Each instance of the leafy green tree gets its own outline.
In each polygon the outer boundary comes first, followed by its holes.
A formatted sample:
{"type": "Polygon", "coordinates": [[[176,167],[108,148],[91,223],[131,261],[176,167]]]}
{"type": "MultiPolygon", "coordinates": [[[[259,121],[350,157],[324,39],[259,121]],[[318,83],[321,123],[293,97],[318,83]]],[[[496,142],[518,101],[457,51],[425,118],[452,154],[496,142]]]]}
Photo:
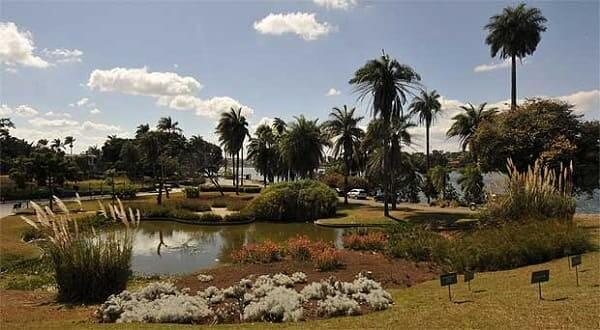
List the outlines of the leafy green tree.
{"type": "MultiPolygon", "coordinates": [[[[171,117],[169,115],[168,117],[164,117],[160,118],[157,125],[157,129],[160,131],[166,132],[170,134],[173,133],[182,132],[181,128],[178,127],[179,123],[177,121],[173,121],[171,117]]],[[[139,127],[139,128],[144,129],[143,127],[139,127]]]]}
{"type": "MultiPolygon", "coordinates": [[[[390,144],[390,127],[392,123],[392,118],[397,118],[401,116],[402,108],[406,100],[406,95],[416,89],[417,85],[420,80],[420,76],[410,67],[401,63],[384,53],[381,57],[370,60],[363,66],[356,71],[353,78],[348,82],[355,86],[355,91],[359,96],[360,101],[366,98],[371,98],[372,102],[371,108],[374,118],[378,118],[382,120],[383,137],[382,144],[383,172],[388,178],[391,174],[387,161],[390,144]]],[[[389,184],[384,184],[384,215],[389,217],[388,198],[390,189],[389,184]]]]}
{"type": "Polygon", "coordinates": [[[342,109],[334,107],[330,115],[330,119],[322,125],[334,141],[333,146],[333,153],[336,158],[342,155],[345,167],[344,176],[344,203],[348,205],[347,193],[349,188],[348,181],[350,174],[354,154],[359,152],[360,144],[360,139],[364,136],[364,132],[357,125],[364,117],[354,117],[355,107],[349,110],[345,104],[342,109]]]}
{"type": "Polygon", "coordinates": [[[541,33],[546,31],[545,24],[547,20],[538,8],[527,8],[525,4],[521,3],[515,7],[508,6],[503,9],[502,13],[491,17],[485,28],[488,32],[485,42],[490,48],[492,57],[498,56],[502,59],[511,58],[511,110],[515,110],[517,105],[516,70],[516,58],[522,59],[534,53],[541,39],[541,33]]]}
{"type": "Polygon", "coordinates": [[[263,184],[267,186],[267,179],[272,182],[273,178],[273,171],[274,163],[276,160],[275,145],[275,137],[271,128],[267,125],[264,124],[257,127],[254,138],[251,138],[248,147],[248,159],[253,161],[254,166],[257,171],[258,172],[263,175],[263,184]]]}
{"type": "Polygon", "coordinates": [[[476,163],[478,162],[476,146],[472,138],[482,122],[492,119],[497,112],[497,108],[494,107],[486,109],[487,103],[482,103],[476,108],[471,104],[469,102],[468,106],[461,106],[460,108],[465,111],[456,115],[451,119],[454,121],[447,133],[447,137],[458,137],[463,151],[468,147],[472,157],[476,163]]]}
{"type": "Polygon", "coordinates": [[[461,175],[458,179],[458,183],[460,184],[464,199],[468,203],[473,203],[480,204],[484,202],[484,188],[483,177],[478,167],[472,165],[468,165],[460,170],[461,175]]]}
{"type": "Polygon", "coordinates": [[[135,141],[127,141],[121,146],[119,168],[125,171],[129,179],[133,180],[139,177],[140,171],[141,155],[138,147],[135,141]]]}
{"type": "Polygon", "coordinates": [[[434,90],[428,93],[423,90],[420,94],[414,98],[410,106],[411,113],[409,114],[417,116],[417,122],[421,125],[425,125],[426,129],[426,158],[427,172],[430,168],[429,151],[429,146],[430,128],[441,111],[440,95],[434,90]]]}
{"type": "Polygon", "coordinates": [[[290,124],[287,131],[282,137],[281,148],[282,156],[289,166],[294,178],[296,177],[307,178],[313,178],[315,172],[324,159],[324,147],[329,146],[329,141],[317,123],[319,119],[309,120],[302,115],[299,117],[295,117],[295,121],[290,124]]]}

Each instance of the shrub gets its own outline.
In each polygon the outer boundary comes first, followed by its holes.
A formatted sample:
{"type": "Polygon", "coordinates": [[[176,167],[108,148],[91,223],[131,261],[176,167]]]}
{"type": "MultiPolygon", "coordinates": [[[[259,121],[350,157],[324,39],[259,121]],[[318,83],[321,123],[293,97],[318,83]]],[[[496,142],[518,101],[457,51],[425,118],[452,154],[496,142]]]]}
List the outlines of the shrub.
{"type": "Polygon", "coordinates": [[[233,199],[235,200],[230,200],[227,204],[227,210],[234,211],[240,211],[245,208],[248,203],[246,200],[238,199],[233,199]]]}
{"type": "Polygon", "coordinates": [[[449,255],[449,241],[441,235],[426,229],[421,226],[393,226],[388,232],[388,243],[386,248],[386,252],[394,257],[411,259],[417,261],[431,261],[439,263],[446,263],[449,255]]]}
{"type": "Polygon", "coordinates": [[[328,317],[350,315],[356,315],[360,314],[361,310],[359,305],[357,301],[346,296],[342,295],[337,295],[332,297],[330,296],[324,300],[319,302],[317,312],[321,315],[328,317]]]}
{"type": "Polygon", "coordinates": [[[200,216],[199,220],[203,222],[219,222],[223,221],[223,217],[217,214],[210,212],[206,212],[208,213],[202,213],[200,216]]]}
{"type": "Polygon", "coordinates": [[[341,257],[340,253],[337,249],[329,247],[321,251],[314,256],[313,260],[315,267],[321,271],[329,271],[337,269],[342,267],[341,257]]]}
{"type": "Polygon", "coordinates": [[[575,201],[572,197],[572,170],[568,168],[562,168],[557,172],[542,164],[541,160],[536,161],[533,167],[529,167],[527,171],[519,172],[510,159],[507,165],[509,178],[505,183],[503,196],[487,202],[487,211],[483,213],[484,218],[493,222],[502,221],[522,221],[534,219],[572,219],[576,205],[575,201]]]}
{"type": "Polygon", "coordinates": [[[300,221],[309,221],[324,217],[327,217],[335,215],[337,203],[337,196],[334,191],[322,183],[312,180],[299,180],[301,181],[277,183],[263,190],[260,195],[253,199],[247,208],[255,214],[256,219],[261,220],[300,221]]]}
{"type": "Polygon", "coordinates": [[[183,190],[186,197],[187,198],[198,198],[200,195],[200,190],[196,187],[187,187],[183,190]]]}
{"type": "Polygon", "coordinates": [[[34,202],[32,204],[37,216],[36,221],[23,216],[23,220],[37,230],[41,231],[49,243],[44,247],[51,259],[58,290],[58,300],[68,302],[95,302],[104,300],[110,295],[121,291],[125,288],[130,274],[132,243],[132,235],[129,229],[138,224],[140,220],[139,216],[135,217],[134,212],[130,209],[126,212],[119,199],[117,206],[108,205],[110,212],[106,212],[105,207],[100,203],[102,215],[115,221],[123,222],[128,229],[123,233],[111,232],[98,236],[95,231],[80,230],[78,221],[72,219],[68,210],[60,199],[54,197],[56,203],[64,215],[58,216],[51,212],[47,212],[34,202]]]}
{"type": "Polygon", "coordinates": [[[226,215],[224,219],[227,222],[242,222],[253,221],[254,217],[251,213],[247,212],[237,212],[226,215]]]}
{"type": "Polygon", "coordinates": [[[293,237],[287,240],[286,245],[286,250],[293,260],[301,261],[305,261],[309,260],[327,248],[331,246],[321,241],[311,241],[306,235],[299,236],[293,237]]]}
{"type": "Polygon", "coordinates": [[[239,263],[268,263],[278,261],[282,259],[284,254],[283,248],[274,242],[268,240],[261,243],[248,244],[243,246],[239,250],[232,253],[231,256],[234,262],[239,263]]]}
{"type": "Polygon", "coordinates": [[[388,233],[389,239],[385,252],[393,256],[418,261],[429,261],[451,267],[457,271],[471,270],[484,271],[506,270],[527,265],[540,263],[573,254],[580,254],[594,249],[589,233],[569,221],[559,220],[538,221],[525,224],[511,223],[496,228],[490,227],[483,228],[453,239],[448,239],[436,233],[417,226],[397,229],[391,229],[388,233]]]}
{"type": "Polygon", "coordinates": [[[174,207],[196,212],[204,212],[209,211],[211,210],[211,206],[207,203],[204,201],[200,200],[188,199],[183,199],[185,200],[181,200],[174,203],[174,207]]]}
{"type": "Polygon", "coordinates": [[[162,206],[155,205],[151,206],[145,206],[142,210],[142,214],[144,217],[155,218],[165,218],[170,217],[170,216],[172,209],[165,206],[162,206]]]}
{"type": "Polygon", "coordinates": [[[594,249],[594,245],[588,232],[584,229],[568,221],[551,220],[541,222],[537,221],[525,224],[509,224],[495,228],[487,228],[475,231],[454,242],[451,256],[452,266],[457,270],[470,269],[480,271],[489,271],[509,269],[543,262],[573,254],[580,254],[594,249]]]}
{"type": "Polygon", "coordinates": [[[222,200],[214,200],[216,201],[212,201],[211,206],[217,208],[224,208],[228,205],[226,201],[222,200]]]}
{"type": "Polygon", "coordinates": [[[342,237],[344,247],[355,250],[374,250],[379,251],[384,249],[387,243],[387,239],[386,235],[382,232],[378,231],[370,231],[372,232],[363,233],[359,232],[346,234],[342,237]]]}

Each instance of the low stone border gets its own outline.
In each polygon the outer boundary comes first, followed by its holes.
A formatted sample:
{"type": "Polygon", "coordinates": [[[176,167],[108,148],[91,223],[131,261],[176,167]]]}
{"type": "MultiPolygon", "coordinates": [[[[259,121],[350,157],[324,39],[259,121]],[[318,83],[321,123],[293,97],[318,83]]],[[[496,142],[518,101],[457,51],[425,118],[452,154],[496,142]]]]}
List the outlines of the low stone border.
{"type": "Polygon", "coordinates": [[[323,223],[318,220],[313,222],[315,224],[322,227],[333,228],[375,228],[379,227],[380,228],[385,227],[390,225],[388,224],[354,224],[350,223],[346,224],[331,224],[323,223]]]}
{"type": "Polygon", "coordinates": [[[210,225],[214,226],[233,225],[240,225],[249,224],[255,221],[254,220],[240,221],[232,222],[234,221],[225,222],[227,221],[217,222],[203,222],[176,218],[162,217],[142,217],[142,221],[167,221],[193,225],[210,225]]]}

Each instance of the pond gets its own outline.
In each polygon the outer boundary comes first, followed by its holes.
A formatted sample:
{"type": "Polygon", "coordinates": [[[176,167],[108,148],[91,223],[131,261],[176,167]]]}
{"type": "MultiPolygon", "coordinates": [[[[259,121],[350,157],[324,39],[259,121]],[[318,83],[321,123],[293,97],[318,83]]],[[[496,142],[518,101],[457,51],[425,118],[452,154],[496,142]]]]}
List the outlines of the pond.
{"type": "Polygon", "coordinates": [[[219,264],[230,262],[230,254],[245,244],[269,239],[275,242],[282,242],[297,235],[305,235],[314,240],[320,240],[333,243],[340,248],[341,244],[342,229],[320,227],[311,223],[262,223],[258,222],[246,225],[224,226],[209,226],[189,225],[172,222],[153,222],[141,222],[135,236],[133,248],[132,265],[133,272],[139,274],[155,274],[160,275],[188,273],[219,264]],[[165,244],[158,250],[161,233],[165,244]]]}

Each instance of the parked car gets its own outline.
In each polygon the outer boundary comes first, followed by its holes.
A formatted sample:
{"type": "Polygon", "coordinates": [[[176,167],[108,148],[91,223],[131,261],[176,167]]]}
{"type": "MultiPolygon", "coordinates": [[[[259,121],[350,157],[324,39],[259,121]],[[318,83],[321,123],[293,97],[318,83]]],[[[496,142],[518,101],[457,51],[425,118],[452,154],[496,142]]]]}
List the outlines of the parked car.
{"type": "Polygon", "coordinates": [[[347,193],[348,198],[361,199],[367,199],[367,195],[368,197],[366,190],[362,189],[352,189],[347,193]]]}
{"type": "MultiPolygon", "coordinates": [[[[382,202],[383,204],[384,198],[384,194],[382,191],[378,191],[374,197],[374,200],[378,202],[382,202]]],[[[388,198],[388,202],[391,203],[393,200],[393,196],[390,192],[390,194],[388,198]]],[[[400,202],[400,199],[398,195],[396,198],[397,203],[398,202],[400,202]]]]}
{"type": "Polygon", "coordinates": [[[339,188],[336,188],[334,189],[339,197],[343,197],[344,195],[344,191],[339,188]]]}

